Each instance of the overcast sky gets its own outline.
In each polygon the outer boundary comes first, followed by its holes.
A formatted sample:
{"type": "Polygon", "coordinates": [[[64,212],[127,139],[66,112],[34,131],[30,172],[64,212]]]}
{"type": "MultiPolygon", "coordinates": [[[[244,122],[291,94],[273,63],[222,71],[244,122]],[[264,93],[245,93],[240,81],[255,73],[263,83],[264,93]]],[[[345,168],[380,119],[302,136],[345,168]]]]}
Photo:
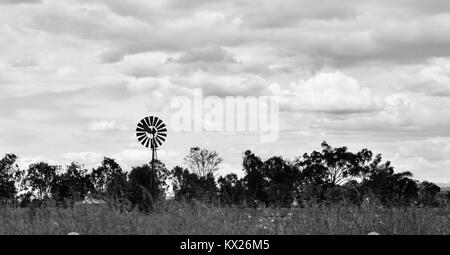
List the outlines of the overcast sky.
{"type": "Polygon", "coordinates": [[[282,92],[279,140],[275,143],[260,143],[260,133],[239,133],[202,132],[182,133],[169,132],[169,138],[158,152],[158,157],[170,167],[181,163],[190,146],[196,145],[218,151],[224,159],[221,173],[242,171],[240,164],[243,151],[250,148],[263,158],[276,154],[291,158],[320,148],[320,143],[325,140],[332,146],[347,146],[353,151],[368,148],[392,161],[397,171],[412,171],[416,179],[450,183],[450,1],[446,0],[303,1],[298,0],[268,1],[197,0],[193,1],[83,0],[0,0],[0,153],[12,152],[18,155],[23,165],[40,160],[63,164],[75,161],[91,166],[99,163],[103,156],[114,157],[127,168],[150,160],[150,153],[138,143],[135,137],[135,126],[142,117],[152,114],[165,117],[162,111],[172,97],[189,93],[193,88],[203,88],[207,95],[227,96],[270,95],[282,92]]]}

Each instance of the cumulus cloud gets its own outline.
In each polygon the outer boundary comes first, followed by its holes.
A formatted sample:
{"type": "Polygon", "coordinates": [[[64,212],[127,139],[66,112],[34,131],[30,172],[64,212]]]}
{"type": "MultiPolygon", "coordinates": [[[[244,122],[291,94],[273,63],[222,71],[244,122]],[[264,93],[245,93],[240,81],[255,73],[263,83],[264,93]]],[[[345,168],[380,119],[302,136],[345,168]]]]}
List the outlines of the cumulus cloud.
{"type": "Polygon", "coordinates": [[[187,51],[177,58],[175,62],[187,64],[190,63],[204,62],[211,63],[223,62],[232,63],[236,63],[238,62],[228,51],[221,47],[217,46],[209,46],[204,48],[194,49],[187,51]]]}
{"type": "MultiPolygon", "coordinates": [[[[450,122],[446,116],[450,116],[450,38],[450,5],[448,0],[436,0],[431,3],[411,0],[399,1],[351,0],[344,3],[330,0],[318,2],[304,0],[268,1],[181,1],[109,0],[89,1],[85,0],[63,1],[3,0],[0,12],[0,111],[1,115],[0,147],[25,155],[64,156],[65,160],[99,156],[86,152],[95,151],[121,158],[127,165],[142,158],[147,151],[126,146],[134,140],[134,124],[145,115],[162,115],[161,111],[175,95],[191,95],[193,88],[202,88],[204,96],[239,96],[280,95],[282,111],[280,121],[283,131],[277,144],[271,147],[286,153],[311,149],[311,144],[337,137],[350,143],[370,139],[391,141],[393,137],[406,141],[400,149],[395,142],[386,142],[379,150],[397,147],[398,161],[409,170],[432,169],[435,178],[449,175],[436,170],[448,166],[445,159],[450,122]],[[432,155],[418,158],[410,148],[420,148],[421,144],[429,147],[432,155]],[[308,139],[308,145],[298,142],[298,138],[308,139]],[[45,154],[41,146],[45,142],[45,154]]],[[[225,147],[231,144],[243,150],[257,141],[238,133],[236,139],[208,138],[208,142],[225,147]]],[[[167,144],[166,151],[197,143],[204,133],[179,136],[180,144],[167,144]]],[[[235,166],[240,164],[238,155],[225,152],[224,158],[237,161],[226,163],[235,166]]],[[[274,154],[268,148],[267,155],[274,154]]]]}
{"type": "Polygon", "coordinates": [[[160,89],[172,87],[176,86],[172,83],[172,82],[170,77],[166,76],[162,77],[151,77],[131,78],[130,80],[126,85],[129,90],[135,93],[146,91],[157,91],[160,89]]]}
{"type": "Polygon", "coordinates": [[[231,75],[219,75],[201,71],[197,71],[188,76],[177,78],[177,84],[184,84],[192,88],[202,88],[204,92],[204,95],[213,95],[221,97],[228,96],[239,96],[237,95],[246,96],[251,95],[255,96],[262,95],[267,95],[271,93],[268,87],[268,81],[258,75],[251,74],[231,75]]]}
{"type": "Polygon", "coordinates": [[[101,153],[97,152],[70,152],[62,154],[62,157],[67,160],[77,162],[81,164],[93,165],[94,164],[100,164],[102,159],[105,156],[101,153]]]}
{"type": "Polygon", "coordinates": [[[449,139],[442,137],[436,137],[423,140],[407,141],[401,144],[398,152],[400,156],[405,157],[415,157],[419,158],[420,157],[426,160],[431,161],[442,161],[449,160],[450,150],[450,143],[449,139]]]}
{"type": "Polygon", "coordinates": [[[56,161],[46,157],[38,156],[36,157],[19,157],[17,161],[18,166],[22,169],[26,169],[32,164],[38,163],[41,162],[45,162],[52,165],[60,165],[59,162],[56,161]]]}
{"type": "Polygon", "coordinates": [[[379,110],[382,106],[382,101],[370,92],[369,88],[361,86],[357,80],[340,72],[327,72],[320,73],[311,78],[290,84],[289,89],[282,89],[278,84],[272,84],[271,89],[274,94],[281,96],[281,101],[286,109],[291,110],[316,111],[338,114],[370,112],[379,110]]]}
{"type": "Polygon", "coordinates": [[[439,96],[450,96],[450,59],[446,58],[437,58],[430,61],[432,63],[421,70],[419,74],[422,79],[421,86],[422,90],[429,94],[439,96]]]}
{"type": "MultiPolygon", "coordinates": [[[[395,8],[383,1],[357,1],[343,2],[327,1],[313,4],[309,1],[297,1],[291,0],[280,3],[273,1],[262,1],[256,5],[249,0],[239,4],[226,1],[198,1],[188,4],[177,1],[169,3],[157,1],[133,1],[126,4],[116,1],[85,1],[66,3],[51,1],[44,2],[44,7],[26,11],[31,21],[28,25],[51,34],[63,34],[100,43],[104,50],[100,55],[104,62],[118,62],[128,55],[142,52],[163,50],[172,51],[189,51],[203,48],[207,45],[221,45],[225,47],[231,47],[247,45],[262,45],[294,51],[298,55],[309,55],[317,61],[339,65],[360,63],[361,61],[386,60],[397,62],[411,61],[449,54],[448,40],[445,36],[450,28],[448,24],[448,5],[439,1],[429,7],[414,1],[404,1],[394,4],[395,8]]],[[[186,59],[193,58],[187,53],[186,59]]],[[[190,54],[202,54],[194,51],[190,54]]]]}
{"type": "MultiPolygon", "coordinates": [[[[126,167],[130,168],[131,166],[135,166],[141,164],[150,163],[152,155],[150,150],[142,147],[137,149],[135,148],[129,148],[119,152],[112,156],[120,163],[124,163],[126,167]]],[[[157,155],[158,159],[163,161],[167,165],[165,166],[169,168],[174,166],[173,164],[180,155],[176,151],[172,150],[167,150],[161,149],[157,151],[157,155]]]]}
{"type": "Polygon", "coordinates": [[[124,127],[117,123],[116,121],[112,120],[94,120],[89,123],[89,130],[92,131],[111,131],[120,130],[124,128],[124,127]]]}
{"type": "Polygon", "coordinates": [[[41,0],[0,0],[0,4],[12,5],[17,4],[33,4],[40,3],[43,1],[41,0]]]}

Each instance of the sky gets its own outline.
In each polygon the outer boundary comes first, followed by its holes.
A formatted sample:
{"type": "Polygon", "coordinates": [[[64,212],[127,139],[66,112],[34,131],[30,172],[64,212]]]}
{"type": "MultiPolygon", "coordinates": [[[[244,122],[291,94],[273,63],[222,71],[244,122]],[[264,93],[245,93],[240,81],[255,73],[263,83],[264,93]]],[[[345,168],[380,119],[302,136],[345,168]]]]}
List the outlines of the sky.
{"type": "Polygon", "coordinates": [[[333,147],[347,146],[352,152],[367,148],[391,161],[397,171],[411,171],[416,179],[450,184],[450,2],[446,0],[309,1],[303,0],[270,1],[198,0],[189,1],[133,0],[0,0],[0,154],[15,153],[23,166],[41,160],[63,165],[76,161],[90,167],[100,164],[103,156],[113,157],[126,169],[150,161],[150,151],[139,144],[135,136],[135,127],[142,117],[155,115],[170,123],[167,113],[170,100],[181,95],[190,95],[194,89],[201,88],[206,96],[280,96],[280,131],[278,141],[271,143],[261,143],[259,132],[172,132],[169,125],[168,138],[158,151],[158,156],[169,168],[182,163],[191,146],[198,146],[216,151],[225,159],[218,174],[233,172],[242,174],[241,160],[244,151],[250,149],[264,159],[274,155],[281,155],[289,159],[320,149],[321,142],[326,141],[333,147]]]}

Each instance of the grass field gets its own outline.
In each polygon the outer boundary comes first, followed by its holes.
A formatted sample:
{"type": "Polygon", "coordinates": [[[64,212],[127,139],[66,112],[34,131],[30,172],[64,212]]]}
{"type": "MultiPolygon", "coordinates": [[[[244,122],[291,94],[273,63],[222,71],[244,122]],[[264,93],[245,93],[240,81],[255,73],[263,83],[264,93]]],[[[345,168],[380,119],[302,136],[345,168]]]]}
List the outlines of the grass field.
{"type": "Polygon", "coordinates": [[[385,208],[375,205],[369,205],[360,207],[336,206],[313,206],[305,208],[282,209],[266,208],[255,209],[223,208],[212,207],[199,204],[194,206],[181,203],[174,203],[163,206],[156,211],[148,215],[138,212],[121,213],[104,205],[80,206],[66,209],[58,208],[0,208],[0,234],[60,234],[64,235],[70,232],[77,232],[81,234],[206,234],[355,234],[366,234],[371,231],[375,231],[381,234],[450,234],[450,208],[385,208]]]}

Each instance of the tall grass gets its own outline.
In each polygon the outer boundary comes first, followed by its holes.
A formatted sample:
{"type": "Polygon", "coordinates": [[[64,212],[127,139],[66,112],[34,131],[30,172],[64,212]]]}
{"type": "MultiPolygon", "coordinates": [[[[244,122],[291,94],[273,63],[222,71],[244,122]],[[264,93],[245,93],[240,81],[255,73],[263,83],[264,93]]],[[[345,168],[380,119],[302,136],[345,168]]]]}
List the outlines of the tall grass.
{"type": "Polygon", "coordinates": [[[81,234],[203,234],[209,235],[214,234],[364,234],[373,231],[383,234],[450,234],[450,208],[419,208],[415,207],[393,208],[387,208],[376,205],[365,205],[360,207],[339,205],[319,206],[310,206],[303,208],[282,209],[270,208],[221,208],[200,204],[193,204],[172,202],[163,205],[149,215],[137,211],[127,212],[112,209],[106,205],[82,205],[71,208],[58,208],[54,207],[36,208],[12,208],[4,207],[0,208],[0,234],[66,234],[70,232],[77,232],[81,234]]]}

